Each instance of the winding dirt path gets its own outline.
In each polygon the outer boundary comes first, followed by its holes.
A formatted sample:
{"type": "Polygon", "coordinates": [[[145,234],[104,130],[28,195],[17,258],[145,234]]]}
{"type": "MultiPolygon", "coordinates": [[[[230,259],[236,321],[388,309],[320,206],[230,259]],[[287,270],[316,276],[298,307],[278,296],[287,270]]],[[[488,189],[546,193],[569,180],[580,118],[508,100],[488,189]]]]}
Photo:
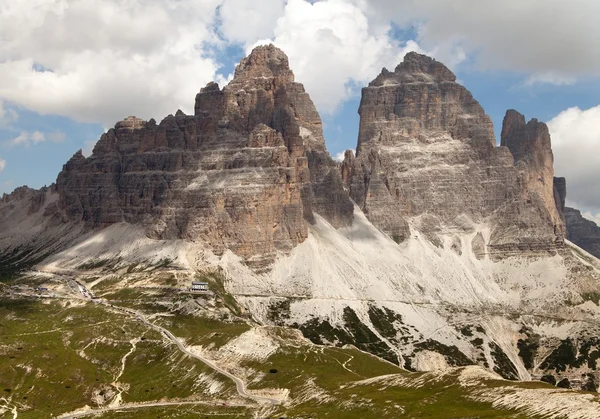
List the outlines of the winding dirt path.
{"type": "MultiPolygon", "coordinates": [[[[130,410],[157,407],[161,407],[193,405],[200,405],[215,406],[218,404],[204,401],[182,401],[180,402],[160,402],[138,403],[129,403],[118,406],[107,407],[98,409],[94,409],[73,413],[64,414],[58,417],[58,419],[75,419],[95,415],[107,413],[113,411],[130,410]]],[[[228,406],[235,407],[240,407],[244,406],[251,407],[255,405],[236,404],[228,404],[228,406]]]]}
{"type": "Polygon", "coordinates": [[[199,360],[214,370],[234,381],[236,385],[236,389],[239,395],[245,398],[251,399],[261,404],[268,403],[266,404],[277,405],[281,403],[281,400],[267,397],[254,395],[248,392],[245,384],[243,380],[220,367],[213,361],[191,351],[174,335],[167,329],[151,322],[145,317],[145,315],[135,310],[112,305],[102,301],[97,301],[99,303],[128,314],[134,316],[139,320],[160,333],[175,344],[180,351],[191,357],[199,360]]]}
{"type": "MultiPolygon", "coordinates": [[[[239,395],[244,398],[250,399],[262,405],[266,404],[272,406],[281,404],[281,400],[267,397],[254,395],[249,393],[243,380],[220,367],[210,360],[190,351],[180,340],[167,329],[155,324],[148,320],[144,314],[132,309],[116,306],[104,301],[96,300],[96,303],[101,304],[115,310],[131,315],[151,328],[159,332],[165,337],[175,344],[180,351],[191,357],[199,360],[214,370],[232,380],[236,385],[236,389],[239,395]]],[[[205,405],[216,406],[222,404],[217,402],[197,401],[191,401],[187,402],[164,402],[142,403],[130,403],[118,405],[113,405],[103,408],[63,414],[58,419],[73,419],[120,410],[128,410],[152,407],[177,406],[180,405],[205,405]]],[[[256,407],[255,405],[237,404],[227,404],[230,406],[241,406],[256,407]]]]}

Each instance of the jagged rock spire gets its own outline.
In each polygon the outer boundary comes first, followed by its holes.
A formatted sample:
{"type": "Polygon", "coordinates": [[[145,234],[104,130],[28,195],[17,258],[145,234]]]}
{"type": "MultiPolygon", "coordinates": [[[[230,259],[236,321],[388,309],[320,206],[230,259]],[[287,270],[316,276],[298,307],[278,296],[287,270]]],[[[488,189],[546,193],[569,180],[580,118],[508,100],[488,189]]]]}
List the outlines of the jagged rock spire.
{"type": "Polygon", "coordinates": [[[526,123],[524,115],[512,109],[507,111],[503,121],[501,136],[501,145],[507,147],[514,157],[515,165],[520,172],[530,194],[536,194],[543,200],[545,209],[550,216],[558,237],[561,241],[565,236],[564,218],[562,212],[557,208],[555,196],[555,183],[550,133],[546,124],[534,118],[526,123]]]}
{"type": "MultiPolygon", "coordinates": [[[[477,252],[507,254],[527,242],[530,248],[545,251],[555,245],[556,238],[561,235],[553,200],[552,173],[548,172],[550,200],[532,199],[533,186],[521,182],[522,173],[514,167],[514,158],[506,147],[497,148],[491,119],[467,89],[456,82],[456,77],[447,67],[431,58],[417,53],[409,53],[393,72],[384,69],[363,91],[359,112],[361,118],[356,159],[347,158],[341,168],[352,198],[365,212],[370,221],[391,236],[407,237],[407,221],[426,234],[434,244],[441,245],[444,232],[469,230],[470,223],[490,222],[493,231],[488,237],[481,236],[477,252]]],[[[532,126],[533,133],[543,139],[543,126],[532,126]]],[[[540,158],[540,166],[551,166],[551,159],[540,158]]]]}
{"type": "Polygon", "coordinates": [[[213,81],[197,93],[194,116],[189,116],[180,111],[166,117],[158,124],[131,117],[119,122],[99,140],[90,159],[77,154],[64,167],[57,180],[61,206],[69,219],[82,222],[91,227],[101,227],[122,221],[144,224],[151,237],[198,239],[208,243],[217,254],[229,249],[250,261],[255,268],[262,269],[271,261],[277,251],[289,251],[308,236],[307,222],[314,222],[314,212],[318,212],[336,226],[348,225],[352,220],[353,206],[343,187],[337,167],[325,149],[321,120],[313,103],[301,84],[295,82],[286,55],[273,45],[256,47],[237,67],[232,81],[222,89],[213,81]]]}

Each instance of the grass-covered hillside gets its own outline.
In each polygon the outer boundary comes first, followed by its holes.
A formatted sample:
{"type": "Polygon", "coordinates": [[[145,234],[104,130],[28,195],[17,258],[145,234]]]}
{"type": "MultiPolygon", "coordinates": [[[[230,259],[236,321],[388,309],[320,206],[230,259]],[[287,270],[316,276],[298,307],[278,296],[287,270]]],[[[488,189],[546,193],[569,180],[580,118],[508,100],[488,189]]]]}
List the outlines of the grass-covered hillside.
{"type": "Polygon", "coordinates": [[[118,281],[100,282],[94,290],[97,300],[87,299],[57,288],[48,293],[32,292],[43,280],[25,279],[3,283],[0,303],[0,417],[14,419],[61,417],[140,418],[374,418],[419,417],[452,418],[560,417],[565,406],[583,418],[587,408],[600,408],[595,395],[560,390],[542,383],[517,383],[505,381],[480,368],[452,369],[435,373],[410,373],[389,362],[351,346],[331,347],[313,344],[297,330],[260,326],[241,315],[234,299],[215,286],[216,294],[186,294],[167,289],[121,288],[118,281]],[[555,404],[544,402],[550,396],[555,404]]]}

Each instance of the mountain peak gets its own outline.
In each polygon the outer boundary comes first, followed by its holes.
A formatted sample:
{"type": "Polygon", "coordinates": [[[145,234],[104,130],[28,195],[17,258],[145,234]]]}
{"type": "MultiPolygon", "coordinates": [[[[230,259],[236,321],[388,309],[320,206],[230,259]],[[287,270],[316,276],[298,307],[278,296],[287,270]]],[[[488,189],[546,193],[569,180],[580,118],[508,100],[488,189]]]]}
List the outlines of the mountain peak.
{"type": "Polygon", "coordinates": [[[242,79],[262,77],[281,77],[290,82],[294,81],[294,77],[293,73],[290,69],[287,55],[283,51],[272,44],[255,47],[248,56],[242,59],[235,69],[234,79],[242,79]]]}
{"type": "Polygon", "coordinates": [[[115,130],[132,131],[139,129],[144,128],[146,122],[142,119],[135,116],[127,116],[124,120],[120,121],[115,124],[115,130]]]}
{"type": "Polygon", "coordinates": [[[402,83],[403,82],[456,82],[456,77],[450,69],[440,62],[429,56],[415,52],[408,52],[405,56],[403,61],[396,66],[394,73],[384,68],[380,74],[369,86],[378,86],[402,83]]]}
{"type": "Polygon", "coordinates": [[[456,82],[456,76],[442,63],[429,56],[415,52],[410,52],[405,55],[403,62],[398,65],[395,70],[396,73],[421,73],[433,76],[439,81],[447,81],[456,82]]]}

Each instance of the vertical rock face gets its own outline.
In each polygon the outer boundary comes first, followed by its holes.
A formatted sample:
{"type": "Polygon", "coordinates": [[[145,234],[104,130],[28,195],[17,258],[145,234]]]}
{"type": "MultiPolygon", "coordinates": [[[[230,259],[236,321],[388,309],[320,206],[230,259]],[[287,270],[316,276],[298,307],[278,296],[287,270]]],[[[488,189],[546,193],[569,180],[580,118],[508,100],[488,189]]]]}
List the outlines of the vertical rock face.
{"type": "Polygon", "coordinates": [[[565,207],[564,212],[567,228],[567,238],[574,243],[596,257],[600,259],[600,227],[595,223],[583,217],[580,211],[576,209],[565,207]]]}
{"type": "Polygon", "coordinates": [[[151,237],[180,238],[205,240],[217,253],[229,248],[261,268],[270,261],[277,250],[288,251],[307,237],[307,221],[312,221],[315,210],[337,227],[352,221],[352,203],[343,189],[339,172],[325,148],[320,118],[312,102],[301,84],[295,82],[285,53],[271,45],[257,48],[237,66],[234,79],[221,90],[216,83],[210,83],[196,95],[195,116],[185,115],[181,110],[158,123],[130,117],[118,123],[98,140],[91,157],[86,158],[78,151],[65,166],[57,179],[60,202],[69,219],[83,222],[92,227],[100,227],[122,221],[145,224],[151,237]],[[326,201],[324,192],[330,193],[335,199],[326,201]]]}
{"type": "Polygon", "coordinates": [[[558,212],[562,215],[564,221],[564,214],[566,199],[567,192],[566,187],[566,179],[563,177],[554,177],[553,183],[554,187],[554,195],[556,207],[558,212]]]}
{"type": "Polygon", "coordinates": [[[600,259],[600,227],[595,223],[583,217],[580,210],[565,206],[567,191],[565,177],[554,177],[554,197],[557,211],[560,215],[565,227],[565,237],[580,247],[600,259]]]}
{"type": "MultiPolygon", "coordinates": [[[[557,236],[564,238],[565,230],[562,214],[556,209],[553,161],[550,136],[547,125],[532,118],[527,124],[523,115],[514,110],[508,110],[504,118],[501,136],[501,145],[508,147],[515,159],[515,165],[519,171],[523,183],[530,194],[537,194],[544,204],[545,209],[550,216],[554,224],[557,236]]],[[[561,187],[559,180],[557,187],[561,187]]]]}
{"type": "Polygon", "coordinates": [[[342,174],[351,196],[365,212],[372,223],[393,237],[401,239],[408,234],[407,221],[413,222],[419,230],[429,233],[434,242],[439,240],[434,237],[439,231],[466,230],[468,226],[486,219],[492,220],[492,231],[485,244],[488,252],[504,253],[524,249],[553,249],[556,238],[553,219],[543,201],[537,198],[531,200],[526,185],[520,180],[522,176],[515,167],[513,157],[507,147],[496,147],[492,122],[479,104],[464,87],[456,83],[454,74],[442,64],[424,55],[409,53],[393,72],[383,69],[382,73],[363,90],[359,113],[361,118],[356,157],[348,156],[342,166],[342,174]]]}

